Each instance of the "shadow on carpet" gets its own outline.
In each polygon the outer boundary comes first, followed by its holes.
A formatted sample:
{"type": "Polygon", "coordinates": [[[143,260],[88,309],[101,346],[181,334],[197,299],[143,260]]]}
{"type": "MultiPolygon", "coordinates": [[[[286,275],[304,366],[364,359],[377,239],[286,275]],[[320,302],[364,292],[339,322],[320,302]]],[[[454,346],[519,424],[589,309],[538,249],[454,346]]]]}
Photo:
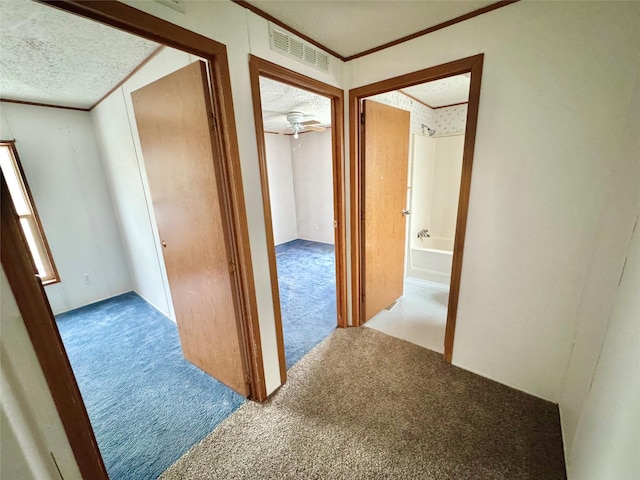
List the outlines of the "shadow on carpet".
{"type": "Polygon", "coordinates": [[[247,402],[163,474],[161,480],[196,479],[222,480],[305,479],[352,480],[359,479],[423,479],[446,480],[478,479],[507,480],[566,480],[561,433],[557,406],[445,363],[439,354],[367,328],[337,329],[290,370],[288,382],[264,404],[247,402]]]}
{"type": "Polygon", "coordinates": [[[183,359],[176,325],[135,293],[131,292],[56,316],[58,327],[86,406],[110,478],[116,480],[132,480],[155,479],[192,446],[202,439],[243,403],[244,398],[183,359]]]}
{"type": "Polygon", "coordinates": [[[335,329],[337,324],[335,270],[335,257],[333,245],[299,239],[276,246],[276,256],[286,362],[287,370],[295,364],[315,346],[328,336],[335,329]]]}

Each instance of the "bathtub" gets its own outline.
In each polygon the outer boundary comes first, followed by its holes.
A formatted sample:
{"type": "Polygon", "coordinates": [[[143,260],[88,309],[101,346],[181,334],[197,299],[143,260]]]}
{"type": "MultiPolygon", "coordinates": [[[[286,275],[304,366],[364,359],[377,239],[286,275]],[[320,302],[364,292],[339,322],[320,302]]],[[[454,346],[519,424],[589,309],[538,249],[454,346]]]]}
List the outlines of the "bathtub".
{"type": "Polygon", "coordinates": [[[439,238],[426,238],[412,243],[408,256],[406,276],[448,285],[450,284],[453,252],[453,239],[439,238]]]}

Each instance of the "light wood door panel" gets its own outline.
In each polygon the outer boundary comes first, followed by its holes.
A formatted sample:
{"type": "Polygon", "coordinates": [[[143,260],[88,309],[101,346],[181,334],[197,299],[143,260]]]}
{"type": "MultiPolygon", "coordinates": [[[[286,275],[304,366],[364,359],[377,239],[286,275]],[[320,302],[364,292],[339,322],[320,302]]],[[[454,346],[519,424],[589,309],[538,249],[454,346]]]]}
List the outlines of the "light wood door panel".
{"type": "Polygon", "coordinates": [[[403,288],[405,244],[405,227],[406,217],[402,214],[406,207],[409,145],[410,137],[410,112],[368,100],[363,105],[364,116],[363,139],[364,170],[363,235],[364,262],[362,268],[364,303],[364,321],[368,320],[403,295],[403,288]]]}
{"type": "Polygon", "coordinates": [[[249,394],[241,330],[233,283],[231,264],[216,167],[220,160],[218,146],[213,130],[213,114],[207,79],[206,64],[197,61],[132,93],[133,105],[156,219],[184,357],[196,366],[245,396],[249,394]]]}

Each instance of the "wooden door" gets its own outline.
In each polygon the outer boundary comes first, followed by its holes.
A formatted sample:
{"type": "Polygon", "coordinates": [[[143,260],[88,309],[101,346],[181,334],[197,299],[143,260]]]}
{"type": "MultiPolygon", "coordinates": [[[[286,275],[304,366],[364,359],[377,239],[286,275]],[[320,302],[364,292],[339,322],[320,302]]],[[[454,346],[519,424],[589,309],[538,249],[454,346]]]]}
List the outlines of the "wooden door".
{"type": "Polygon", "coordinates": [[[184,357],[196,366],[245,396],[249,393],[244,355],[244,345],[234,288],[226,223],[219,183],[219,150],[214,132],[212,106],[207,79],[206,64],[197,61],[132,93],[133,105],[156,219],[184,357]]]}
{"type": "Polygon", "coordinates": [[[405,243],[405,228],[406,216],[403,212],[406,207],[409,145],[410,137],[410,112],[371,101],[365,99],[363,108],[364,116],[364,125],[362,130],[364,191],[363,196],[363,235],[362,244],[364,252],[362,268],[363,290],[364,321],[368,320],[402,296],[403,292],[405,243]]]}

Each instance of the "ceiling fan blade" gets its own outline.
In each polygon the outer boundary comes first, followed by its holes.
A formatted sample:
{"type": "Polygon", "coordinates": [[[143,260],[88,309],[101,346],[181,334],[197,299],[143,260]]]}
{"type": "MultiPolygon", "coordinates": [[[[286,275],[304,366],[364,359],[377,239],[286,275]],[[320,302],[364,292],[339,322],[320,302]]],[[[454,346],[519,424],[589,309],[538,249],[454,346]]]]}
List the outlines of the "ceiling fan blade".
{"type": "Polygon", "coordinates": [[[321,127],[310,125],[306,125],[304,129],[307,130],[321,132],[325,131],[326,129],[325,127],[321,127]]]}
{"type": "Polygon", "coordinates": [[[302,121],[301,125],[306,125],[304,126],[312,125],[316,125],[322,123],[316,120],[308,120],[303,122],[302,121]]]}

